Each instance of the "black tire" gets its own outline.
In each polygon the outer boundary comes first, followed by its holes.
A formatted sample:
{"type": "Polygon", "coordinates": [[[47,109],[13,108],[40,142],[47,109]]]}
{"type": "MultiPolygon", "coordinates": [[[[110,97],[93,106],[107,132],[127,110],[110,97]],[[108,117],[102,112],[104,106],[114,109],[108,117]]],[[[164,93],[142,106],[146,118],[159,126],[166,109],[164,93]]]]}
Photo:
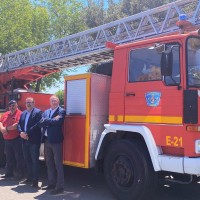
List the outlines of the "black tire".
{"type": "Polygon", "coordinates": [[[6,161],[4,150],[4,146],[5,146],[3,137],[1,131],[0,134],[0,167],[5,167],[6,161]]]}
{"type": "Polygon", "coordinates": [[[142,200],[146,197],[150,198],[151,195],[155,192],[157,185],[158,181],[158,177],[156,172],[154,172],[152,164],[148,153],[142,143],[138,141],[118,140],[119,141],[112,142],[109,148],[105,157],[104,164],[104,173],[107,185],[112,192],[118,199],[123,200],[142,200]]]}

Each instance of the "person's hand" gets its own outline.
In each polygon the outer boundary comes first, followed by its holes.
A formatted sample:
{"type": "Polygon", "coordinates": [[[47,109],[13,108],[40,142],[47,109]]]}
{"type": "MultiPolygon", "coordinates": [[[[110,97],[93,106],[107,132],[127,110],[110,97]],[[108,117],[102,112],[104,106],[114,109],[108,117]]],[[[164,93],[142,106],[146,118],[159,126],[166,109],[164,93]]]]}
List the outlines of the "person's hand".
{"type": "Polygon", "coordinates": [[[2,127],[1,131],[3,135],[4,135],[9,133],[7,132],[6,127],[2,127]]]}
{"type": "Polygon", "coordinates": [[[20,137],[24,139],[25,135],[24,131],[23,133],[22,131],[20,134],[20,137]]]}
{"type": "Polygon", "coordinates": [[[28,136],[25,132],[21,132],[20,135],[20,137],[26,140],[28,140],[28,136]]]}
{"type": "Polygon", "coordinates": [[[59,119],[61,117],[58,115],[53,118],[54,119],[59,119]]]}

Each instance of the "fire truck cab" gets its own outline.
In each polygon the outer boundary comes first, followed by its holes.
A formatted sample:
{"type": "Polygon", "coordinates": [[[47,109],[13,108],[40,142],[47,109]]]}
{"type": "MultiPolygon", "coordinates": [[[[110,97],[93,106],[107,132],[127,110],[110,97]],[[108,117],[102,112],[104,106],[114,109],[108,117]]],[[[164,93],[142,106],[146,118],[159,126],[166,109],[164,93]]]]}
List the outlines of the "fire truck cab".
{"type": "Polygon", "coordinates": [[[200,58],[198,55],[200,48],[200,36],[196,30],[195,32],[158,37],[120,45],[113,45],[114,55],[111,78],[103,75],[90,74],[70,76],[65,77],[65,106],[67,114],[65,121],[64,128],[65,139],[63,148],[64,152],[64,163],[74,166],[89,168],[94,166],[94,155],[95,153],[96,166],[98,170],[104,173],[107,184],[113,193],[120,199],[141,199],[152,194],[156,187],[159,175],[162,174],[173,174],[173,181],[181,183],[191,183],[194,177],[200,176],[200,138],[199,127],[200,121],[198,109],[200,101],[199,93],[200,81],[200,58]],[[105,128],[102,133],[102,124],[105,128]]]}

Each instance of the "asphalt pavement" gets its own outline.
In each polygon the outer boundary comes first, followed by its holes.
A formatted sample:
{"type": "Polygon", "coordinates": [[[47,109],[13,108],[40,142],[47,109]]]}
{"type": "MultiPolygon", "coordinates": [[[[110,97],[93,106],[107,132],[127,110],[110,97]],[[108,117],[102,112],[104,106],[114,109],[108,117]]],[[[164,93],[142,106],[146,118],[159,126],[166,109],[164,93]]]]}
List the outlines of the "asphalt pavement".
{"type": "MultiPolygon", "coordinates": [[[[101,174],[96,174],[94,170],[90,170],[78,168],[70,167],[64,167],[65,175],[65,186],[64,193],[59,195],[51,195],[50,191],[46,191],[39,189],[41,188],[36,189],[28,185],[21,184],[13,178],[6,179],[0,178],[0,200],[30,200],[34,199],[41,200],[116,200],[105,185],[104,178],[101,174]]],[[[154,197],[149,200],[200,200],[200,183],[196,183],[191,185],[184,185],[164,183],[159,185],[158,190],[154,197]]],[[[40,173],[39,187],[47,185],[47,180],[46,169],[43,163],[42,165],[40,173]]],[[[0,169],[0,176],[4,174],[4,169],[0,169]]]]}

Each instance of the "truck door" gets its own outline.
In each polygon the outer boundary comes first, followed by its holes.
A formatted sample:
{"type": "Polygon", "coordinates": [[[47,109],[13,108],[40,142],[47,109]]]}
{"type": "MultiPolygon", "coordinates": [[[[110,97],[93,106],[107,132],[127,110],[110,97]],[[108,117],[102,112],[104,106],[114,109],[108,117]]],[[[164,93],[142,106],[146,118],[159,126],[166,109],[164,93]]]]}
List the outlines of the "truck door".
{"type": "Polygon", "coordinates": [[[173,43],[165,46],[165,48],[171,48],[173,53],[173,69],[172,76],[168,77],[161,77],[161,56],[162,48],[157,48],[154,46],[149,46],[141,48],[134,49],[130,49],[129,54],[129,61],[127,73],[127,81],[125,89],[125,122],[130,123],[151,123],[155,124],[159,123],[164,124],[182,124],[182,113],[183,91],[181,87],[180,64],[180,47],[178,43],[173,43]]]}

